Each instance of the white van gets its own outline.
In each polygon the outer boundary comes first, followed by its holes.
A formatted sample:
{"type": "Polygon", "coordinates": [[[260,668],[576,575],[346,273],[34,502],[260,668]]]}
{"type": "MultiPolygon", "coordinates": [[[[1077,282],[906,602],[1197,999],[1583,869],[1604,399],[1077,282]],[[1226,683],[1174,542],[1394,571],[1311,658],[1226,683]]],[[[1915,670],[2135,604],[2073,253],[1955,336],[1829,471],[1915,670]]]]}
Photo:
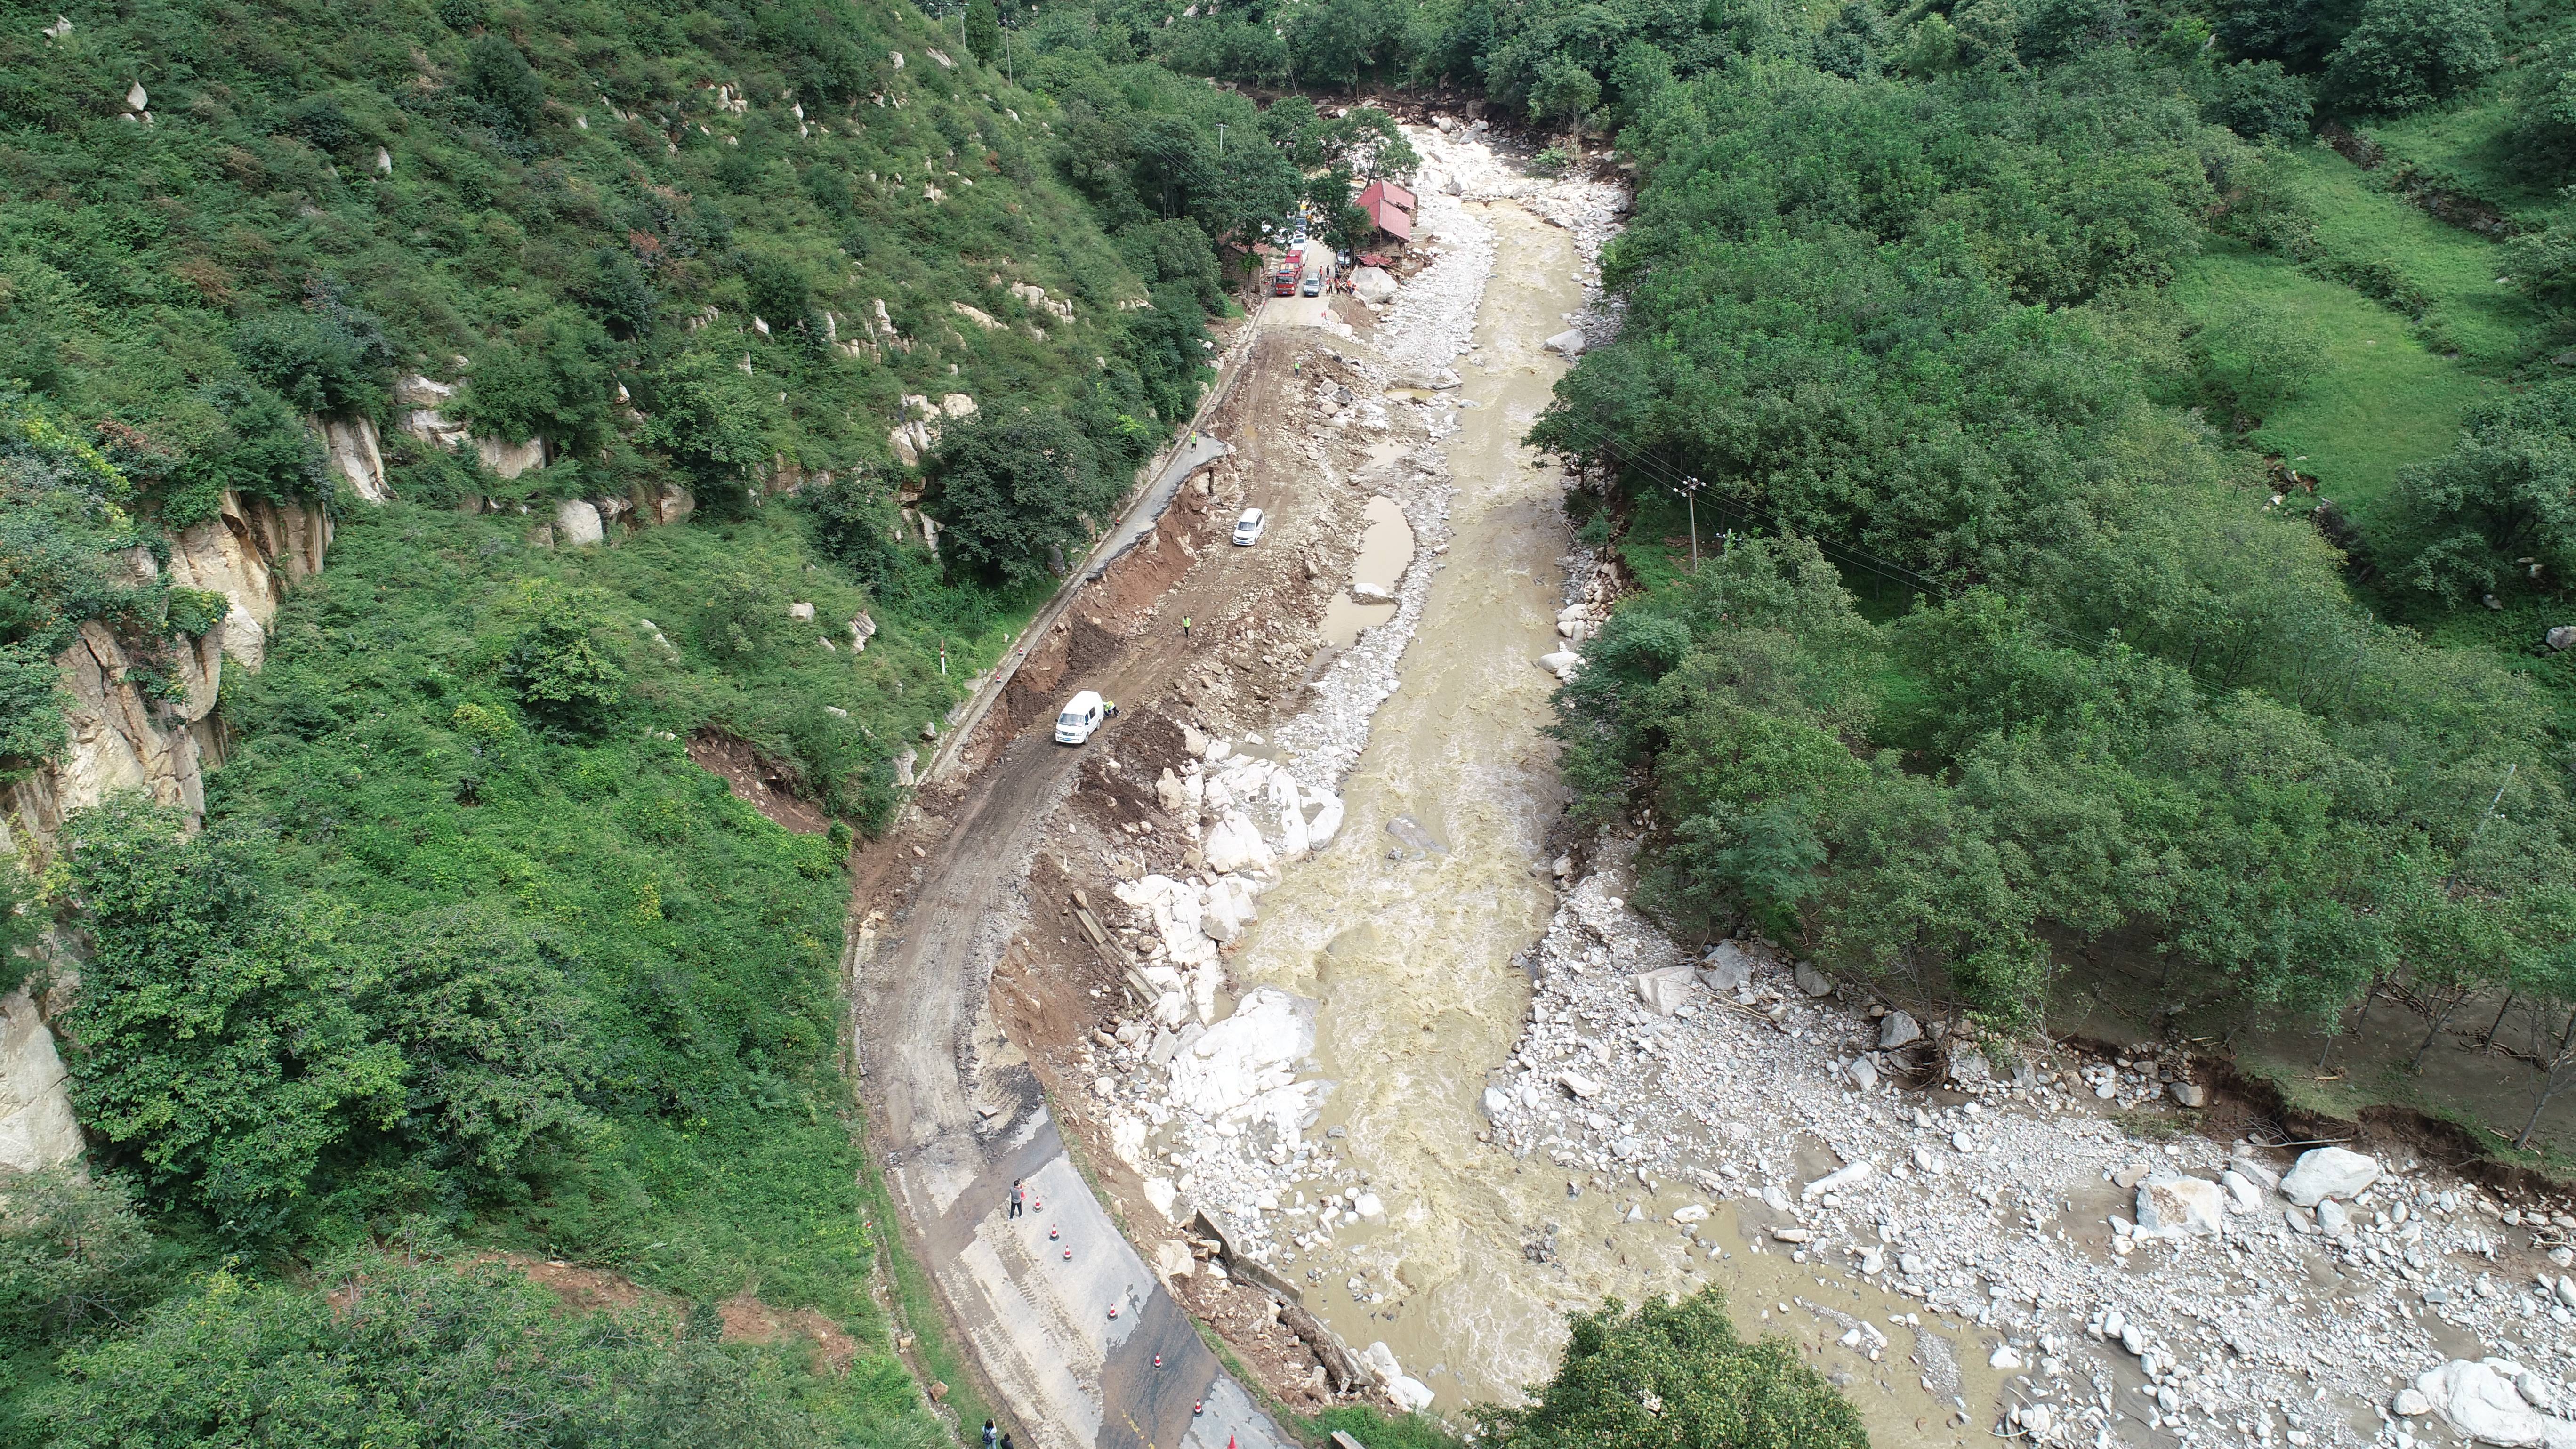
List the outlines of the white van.
{"type": "Polygon", "coordinates": [[[1056,723],[1054,738],[1060,744],[1079,745],[1085,743],[1105,719],[1106,711],[1103,699],[1097,691],[1085,690],[1078,693],[1067,702],[1056,723]]]}
{"type": "Polygon", "coordinates": [[[1256,543],[1263,531],[1266,521],[1264,511],[1258,508],[1247,508],[1240,515],[1234,529],[1232,541],[1235,546],[1250,546],[1256,543]]]}

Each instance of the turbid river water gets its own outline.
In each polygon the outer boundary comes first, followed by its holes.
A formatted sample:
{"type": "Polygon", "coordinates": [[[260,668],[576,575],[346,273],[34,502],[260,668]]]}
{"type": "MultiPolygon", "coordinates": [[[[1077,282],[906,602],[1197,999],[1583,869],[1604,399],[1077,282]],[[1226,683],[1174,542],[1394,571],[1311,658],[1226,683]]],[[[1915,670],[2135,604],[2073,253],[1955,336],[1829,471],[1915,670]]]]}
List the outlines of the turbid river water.
{"type": "MultiPolygon", "coordinates": [[[[1367,748],[1345,785],[1347,818],[1337,847],[1288,871],[1233,968],[1241,986],[1275,985],[1319,999],[1320,1074],[1338,1082],[1320,1125],[1348,1130],[1339,1147],[1386,1203],[1386,1219],[1343,1231],[1340,1241],[1395,1269],[1378,1303],[1327,1288],[1316,1307],[1356,1347],[1383,1340],[1450,1412],[1475,1399],[1509,1398],[1553,1372],[1568,1309],[1721,1283],[1748,1330],[1791,1330],[1822,1350],[1809,1361],[1848,1374],[1877,1444],[1966,1443],[1947,1398],[1919,1387],[1901,1328],[1884,1364],[1829,1345],[1845,1328],[1802,1307],[1778,1311],[1801,1296],[1883,1324],[1915,1304],[1840,1279],[1829,1288],[1781,1254],[1747,1251],[1727,1210],[1708,1225],[1731,1258],[1691,1259],[1670,1227],[1620,1221],[1636,1190],[1567,1196],[1565,1173],[1479,1142],[1479,1092],[1521,1033],[1532,990],[1515,958],[1540,935],[1555,907],[1544,837],[1562,802],[1546,725],[1553,680],[1534,661],[1554,648],[1568,539],[1558,474],[1520,444],[1566,364],[1542,345],[1582,303],[1574,239],[1506,201],[1479,208],[1499,248],[1464,373],[1460,429],[1446,444],[1455,484],[1451,541],[1394,695],[1381,707],[1367,748]],[[1555,1262],[1533,1261],[1522,1249],[1554,1226],[1555,1262]]],[[[1656,1219],[1687,1201],[1674,1183],[1647,1208],[1656,1219]]],[[[1992,1386],[1981,1355],[1969,1363],[1972,1394],[1992,1386]]]]}

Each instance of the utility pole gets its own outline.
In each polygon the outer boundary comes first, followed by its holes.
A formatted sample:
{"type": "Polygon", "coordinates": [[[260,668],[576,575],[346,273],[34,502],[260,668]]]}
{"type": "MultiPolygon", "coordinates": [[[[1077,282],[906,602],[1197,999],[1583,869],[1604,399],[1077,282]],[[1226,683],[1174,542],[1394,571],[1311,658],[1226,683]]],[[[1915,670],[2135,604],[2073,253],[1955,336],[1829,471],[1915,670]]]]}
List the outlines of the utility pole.
{"type": "Polygon", "coordinates": [[[1218,123],[1216,127],[1217,137],[1217,149],[1220,162],[1222,161],[1225,135],[1227,128],[1225,123],[1218,123]]]}
{"type": "Polygon", "coordinates": [[[1704,485],[1703,481],[1695,477],[1684,477],[1673,491],[1685,497],[1690,523],[1692,572],[1695,574],[1699,566],[1699,552],[1696,534],[1695,503],[1696,494],[1704,485]]]}

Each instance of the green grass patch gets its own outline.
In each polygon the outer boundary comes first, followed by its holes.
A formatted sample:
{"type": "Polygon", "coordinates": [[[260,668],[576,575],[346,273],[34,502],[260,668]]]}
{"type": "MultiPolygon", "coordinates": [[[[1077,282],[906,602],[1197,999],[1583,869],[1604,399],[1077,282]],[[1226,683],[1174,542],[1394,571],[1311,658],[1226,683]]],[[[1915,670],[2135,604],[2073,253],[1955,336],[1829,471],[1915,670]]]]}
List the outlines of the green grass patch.
{"type": "Polygon", "coordinates": [[[1307,1421],[1311,1431],[1319,1440],[1338,1430],[1350,1434],[1368,1449],[1459,1449],[1466,1442],[1436,1419],[1418,1414],[1395,1417],[1369,1406],[1350,1406],[1328,1410],[1307,1421]]]}
{"type": "Polygon", "coordinates": [[[2418,314],[2416,332],[2433,352],[2457,351],[2463,359],[2486,369],[2507,369],[2524,356],[2528,331],[2538,319],[2525,297],[2497,280],[2509,271],[2502,247],[2470,230],[2437,219],[2387,187],[2388,171],[2367,172],[2321,143],[2304,151],[2301,190],[2314,211],[2316,240],[2324,254],[2316,264],[2330,275],[2347,278],[2391,304],[2418,314]]]}
{"type": "Polygon", "coordinates": [[[2453,446],[2469,408],[2495,384],[2455,361],[2436,356],[2411,334],[2403,318],[2349,288],[2321,280],[2288,261],[2220,242],[2194,261],[2172,285],[2173,298],[2196,320],[2230,307],[2256,306],[2294,315],[2316,331],[2323,363],[2303,395],[2273,409],[2246,441],[2321,480],[2321,491],[2359,521],[2389,493],[2401,468],[2435,458],[2453,446]]]}

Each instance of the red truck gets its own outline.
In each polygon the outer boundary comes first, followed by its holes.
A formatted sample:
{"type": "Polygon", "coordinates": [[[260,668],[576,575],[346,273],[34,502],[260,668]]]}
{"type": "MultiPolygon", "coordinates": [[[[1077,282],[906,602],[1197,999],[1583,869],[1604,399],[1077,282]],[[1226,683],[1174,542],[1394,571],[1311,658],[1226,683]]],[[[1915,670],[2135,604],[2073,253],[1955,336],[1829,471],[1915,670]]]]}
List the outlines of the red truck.
{"type": "Polygon", "coordinates": [[[1300,243],[1289,250],[1280,266],[1275,272],[1272,279],[1272,295],[1282,297],[1295,295],[1304,271],[1304,245],[1300,243]]]}

